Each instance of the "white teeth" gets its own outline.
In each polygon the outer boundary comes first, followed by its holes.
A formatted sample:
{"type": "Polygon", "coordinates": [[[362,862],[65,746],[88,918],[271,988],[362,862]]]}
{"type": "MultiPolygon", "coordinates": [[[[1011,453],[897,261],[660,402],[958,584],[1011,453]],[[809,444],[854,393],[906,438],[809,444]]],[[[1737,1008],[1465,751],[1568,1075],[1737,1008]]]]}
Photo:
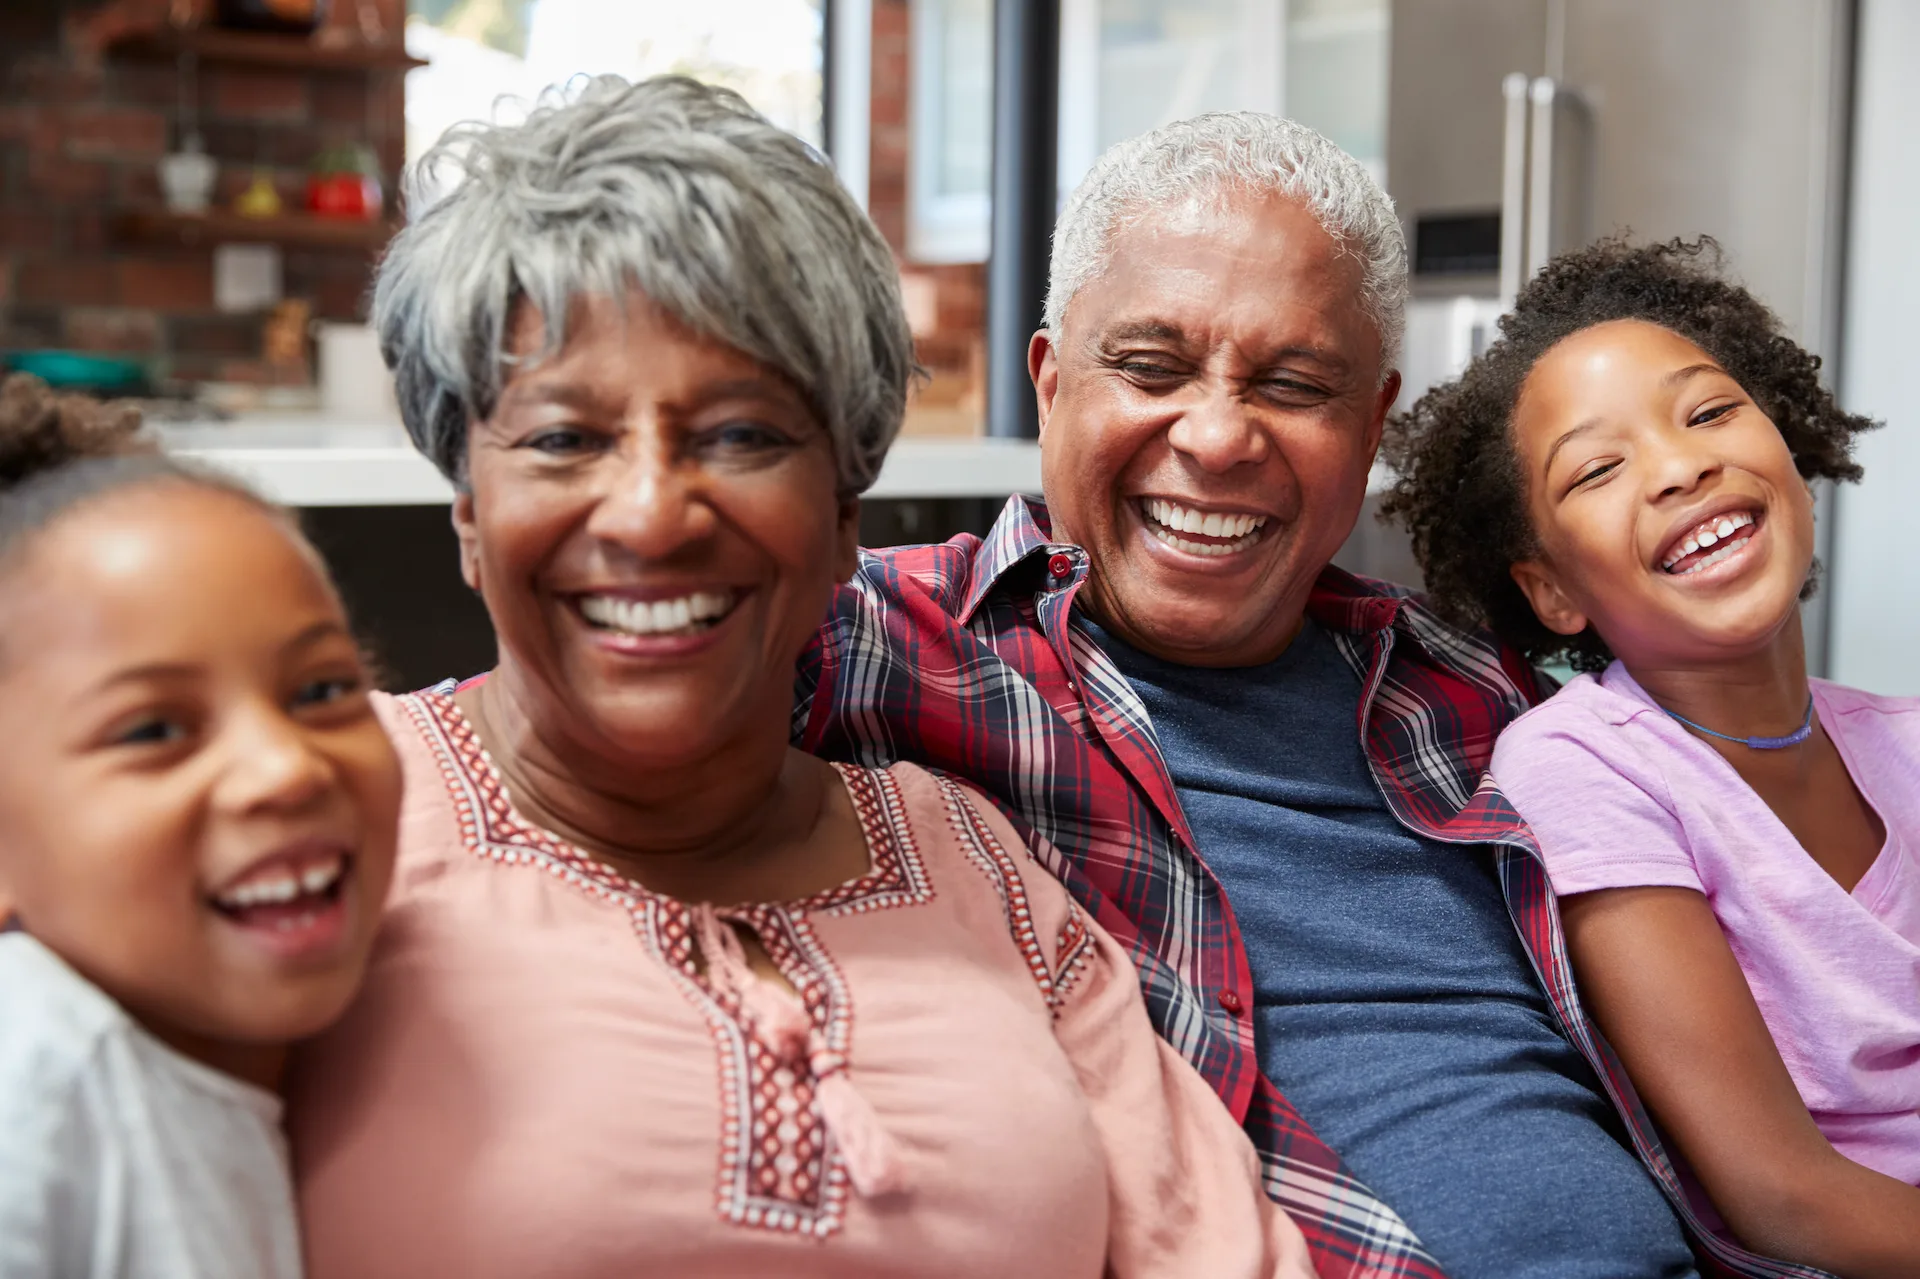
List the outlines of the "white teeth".
{"type": "MultiPolygon", "coordinates": [[[[1247,514],[1204,513],[1163,499],[1149,499],[1143,505],[1156,534],[1184,532],[1209,537],[1243,539],[1264,525],[1267,517],[1247,514]]],[[[1238,546],[1223,547],[1208,546],[1206,551],[1226,551],[1242,549],[1238,546]]],[[[1190,546],[1202,544],[1163,537],[1163,541],[1190,546]]]]}
{"type": "MultiPolygon", "coordinates": [[[[1683,559],[1701,550],[1710,548],[1730,537],[1739,530],[1751,526],[1755,521],[1750,513],[1742,512],[1720,517],[1704,523],[1689,533],[1684,540],[1662,563],[1662,567],[1670,571],[1683,559]]],[[[1715,562],[1723,556],[1714,556],[1710,562],[1715,562]]],[[[1688,571],[1705,565],[1690,566],[1688,571]]]]}
{"type": "Polygon", "coordinates": [[[735,597],[731,591],[697,591],[685,596],[669,600],[639,601],[600,595],[582,597],[579,607],[583,616],[594,624],[636,635],[646,635],[679,632],[724,616],[732,609],[735,597]]]}
{"type": "Polygon", "coordinates": [[[242,909],[258,905],[285,904],[303,895],[315,895],[325,892],[337,882],[344,870],[344,859],[336,857],[330,861],[309,866],[297,876],[289,871],[249,880],[215,897],[217,904],[233,909],[242,909]]]}
{"type": "Polygon", "coordinates": [[[1149,531],[1161,541],[1180,550],[1194,555],[1211,557],[1233,554],[1251,547],[1259,540],[1255,534],[1249,534],[1229,543],[1204,543],[1191,541],[1155,524],[1149,524],[1149,531]]]}
{"type": "Polygon", "coordinates": [[[1752,539],[1749,535],[1736,542],[1730,542],[1700,561],[1680,571],[1677,575],[1684,576],[1694,573],[1718,563],[1732,555],[1752,539]]]}
{"type": "Polygon", "coordinates": [[[336,861],[330,865],[317,865],[306,870],[301,877],[301,887],[307,894],[316,894],[326,891],[338,880],[343,864],[336,861]]]}

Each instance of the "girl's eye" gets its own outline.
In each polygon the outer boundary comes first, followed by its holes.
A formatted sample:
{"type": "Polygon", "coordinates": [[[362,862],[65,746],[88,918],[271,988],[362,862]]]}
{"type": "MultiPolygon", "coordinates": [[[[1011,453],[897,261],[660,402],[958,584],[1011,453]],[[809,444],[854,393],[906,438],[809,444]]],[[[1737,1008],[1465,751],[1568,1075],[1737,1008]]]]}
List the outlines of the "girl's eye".
{"type": "Polygon", "coordinates": [[[1609,474],[1617,468],[1620,463],[1614,462],[1607,462],[1592,467],[1580,473],[1570,486],[1570,490],[1589,485],[1609,474]]]}
{"type": "Polygon", "coordinates": [[[293,704],[298,707],[321,705],[336,702],[359,691],[362,683],[358,678],[334,677],[310,681],[302,686],[294,693],[293,704]]]}
{"type": "Polygon", "coordinates": [[[120,733],[114,740],[115,745],[143,746],[167,744],[183,740],[187,731],[185,726],[177,721],[157,716],[138,721],[120,733]]]}
{"type": "Polygon", "coordinates": [[[1729,403],[1709,407],[1698,411],[1689,419],[1689,426],[1707,425],[1733,411],[1738,405],[1729,403]]]}

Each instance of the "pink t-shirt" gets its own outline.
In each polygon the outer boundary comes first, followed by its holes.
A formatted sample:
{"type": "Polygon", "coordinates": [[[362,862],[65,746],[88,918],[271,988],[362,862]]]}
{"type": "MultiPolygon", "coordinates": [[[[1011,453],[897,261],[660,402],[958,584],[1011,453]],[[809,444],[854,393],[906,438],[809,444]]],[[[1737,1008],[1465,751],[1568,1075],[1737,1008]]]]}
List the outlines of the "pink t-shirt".
{"type": "Polygon", "coordinates": [[[1581,676],[1505,730],[1491,761],[1495,780],[1536,834],[1554,890],[1562,896],[1606,888],[1672,885],[1704,892],[1718,918],[1787,1068],[1817,1125],[1842,1155],[1910,1184],[1920,1184],[1920,841],[1920,699],[1881,697],[1823,681],[1812,681],[1816,712],[1862,794],[1882,819],[1888,836],[1880,855],[1850,894],[1823,870],[1721,756],[1662,711],[1617,661],[1599,677],[1581,676]]]}

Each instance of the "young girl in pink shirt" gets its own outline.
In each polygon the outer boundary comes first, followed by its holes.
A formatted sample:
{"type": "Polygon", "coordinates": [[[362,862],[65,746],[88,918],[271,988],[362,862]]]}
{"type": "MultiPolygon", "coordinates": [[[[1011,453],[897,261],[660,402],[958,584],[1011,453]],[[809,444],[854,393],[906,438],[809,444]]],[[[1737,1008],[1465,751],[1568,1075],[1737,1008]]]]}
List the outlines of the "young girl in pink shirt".
{"type": "Polygon", "coordinates": [[[1409,526],[1433,601],[1464,619],[1484,619],[1537,662],[1565,658],[1581,674],[1502,735],[1491,762],[1494,781],[1532,827],[1557,897],[1581,997],[1664,1134],[1696,1179],[1701,1216],[1754,1251],[1854,1277],[1920,1274],[1920,713],[1920,699],[1883,697],[1808,677],[1799,606],[1815,580],[1813,478],[1857,479],[1852,437],[1872,423],[1842,411],[1817,379],[1818,359],[1792,343],[1760,301],[1713,273],[1714,244],[1705,240],[1633,248],[1615,241],[1557,259],[1521,293],[1498,342],[1458,380],[1427,394],[1397,426],[1388,451],[1401,476],[1388,509],[1409,526]]]}

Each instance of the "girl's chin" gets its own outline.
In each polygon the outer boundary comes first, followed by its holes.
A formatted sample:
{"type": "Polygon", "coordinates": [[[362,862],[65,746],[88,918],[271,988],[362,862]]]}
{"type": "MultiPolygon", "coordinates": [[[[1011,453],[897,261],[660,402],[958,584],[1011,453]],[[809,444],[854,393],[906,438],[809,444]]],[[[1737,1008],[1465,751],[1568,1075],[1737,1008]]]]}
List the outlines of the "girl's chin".
{"type": "Polygon", "coordinates": [[[1727,615],[1703,609],[1665,614],[1652,627],[1641,625],[1619,643],[1609,641],[1609,647],[1629,668],[1667,666],[1714,666],[1761,655],[1780,643],[1798,618],[1797,601],[1786,609],[1764,608],[1727,615]]]}

